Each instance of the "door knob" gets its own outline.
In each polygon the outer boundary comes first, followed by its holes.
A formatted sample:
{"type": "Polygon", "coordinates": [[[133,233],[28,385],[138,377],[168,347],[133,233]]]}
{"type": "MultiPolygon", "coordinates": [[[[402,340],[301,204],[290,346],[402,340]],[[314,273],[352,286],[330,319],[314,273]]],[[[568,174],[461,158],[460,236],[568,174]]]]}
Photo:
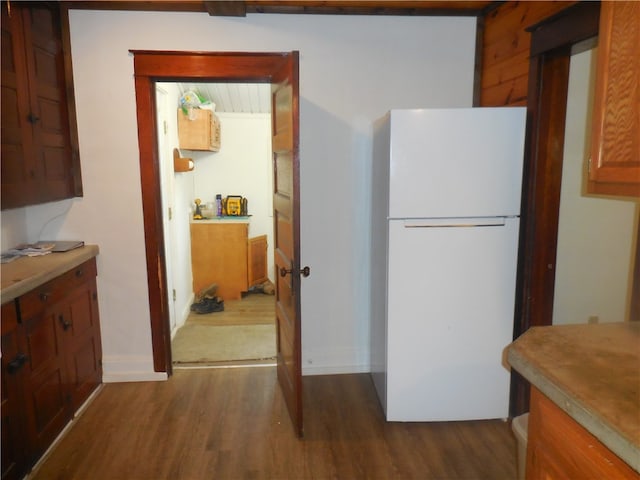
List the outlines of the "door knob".
{"type": "MultiPolygon", "coordinates": [[[[310,274],[310,267],[306,266],[304,268],[300,269],[298,273],[302,275],[304,277],[308,277],[310,274]]],[[[292,273],[292,269],[286,269],[282,266],[280,269],[280,276],[284,277],[285,276],[292,273]]]]}

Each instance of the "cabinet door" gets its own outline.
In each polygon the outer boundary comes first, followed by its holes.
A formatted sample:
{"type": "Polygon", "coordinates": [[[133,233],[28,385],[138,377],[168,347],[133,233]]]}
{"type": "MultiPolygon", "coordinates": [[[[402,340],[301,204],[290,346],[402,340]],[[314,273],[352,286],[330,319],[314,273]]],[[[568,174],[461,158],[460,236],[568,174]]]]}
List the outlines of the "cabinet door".
{"type": "Polygon", "coordinates": [[[99,385],[102,378],[101,355],[101,345],[98,314],[97,291],[95,277],[83,285],[79,286],[70,293],[58,312],[58,318],[64,332],[66,363],[69,379],[72,410],[76,411],[99,385]]]}
{"type": "Polygon", "coordinates": [[[267,249],[268,245],[267,240],[267,235],[262,235],[248,240],[248,285],[249,287],[257,285],[267,281],[268,279],[268,268],[267,249]]]}
{"type": "Polygon", "coordinates": [[[74,156],[71,131],[76,126],[70,122],[68,100],[73,91],[72,83],[65,73],[60,11],[55,3],[34,2],[12,3],[10,13],[7,8],[7,1],[2,3],[2,208],[11,208],[69,198],[80,192],[80,177],[79,164],[74,156]]]}
{"type": "Polygon", "coordinates": [[[218,284],[217,295],[224,300],[240,299],[242,293],[248,290],[247,242],[248,236],[248,225],[244,223],[204,223],[200,224],[191,223],[191,231],[192,268],[193,274],[193,287],[196,294],[213,283],[218,284]]]}
{"type": "Polygon", "coordinates": [[[64,66],[60,17],[58,8],[45,7],[39,5],[22,8],[24,30],[25,50],[30,92],[30,111],[26,118],[26,128],[31,128],[34,145],[34,156],[31,167],[34,173],[33,192],[35,204],[72,197],[74,193],[73,186],[72,164],[68,114],[66,100],[64,66]]]}
{"type": "Polygon", "coordinates": [[[55,307],[51,307],[27,319],[23,319],[26,337],[26,347],[28,359],[25,375],[25,406],[30,420],[27,431],[27,438],[33,458],[39,457],[55,439],[71,417],[70,403],[67,392],[68,378],[65,365],[63,330],[55,307]]]}
{"type": "Polygon", "coordinates": [[[531,393],[531,409],[529,419],[526,474],[527,479],[569,480],[578,479],[638,479],[638,474],[613,453],[594,436],[580,425],[537,389],[532,386],[531,393]]]}
{"type": "Polygon", "coordinates": [[[179,145],[181,149],[201,151],[219,151],[220,147],[220,126],[219,119],[211,110],[193,108],[186,116],[182,110],[178,108],[178,125],[179,145]]]}
{"type": "Polygon", "coordinates": [[[23,433],[26,429],[26,417],[22,392],[26,358],[23,342],[21,342],[16,309],[13,301],[2,305],[1,318],[2,325],[1,348],[2,353],[1,388],[1,473],[2,480],[17,480],[25,474],[27,469],[27,456],[23,433]]]}
{"type": "Polygon", "coordinates": [[[2,208],[12,208],[25,205],[29,196],[25,188],[29,183],[30,172],[25,160],[33,157],[33,144],[31,128],[24,128],[25,120],[30,110],[29,91],[27,87],[27,70],[24,53],[22,20],[20,14],[8,16],[7,2],[2,2],[2,59],[1,82],[2,86],[1,121],[2,154],[1,159],[1,198],[2,208]]]}
{"type": "Polygon", "coordinates": [[[593,120],[592,153],[589,165],[589,183],[588,190],[592,193],[640,197],[640,117],[637,112],[640,105],[640,89],[638,83],[640,76],[640,2],[628,1],[604,1],[601,5],[597,78],[593,120]]]}

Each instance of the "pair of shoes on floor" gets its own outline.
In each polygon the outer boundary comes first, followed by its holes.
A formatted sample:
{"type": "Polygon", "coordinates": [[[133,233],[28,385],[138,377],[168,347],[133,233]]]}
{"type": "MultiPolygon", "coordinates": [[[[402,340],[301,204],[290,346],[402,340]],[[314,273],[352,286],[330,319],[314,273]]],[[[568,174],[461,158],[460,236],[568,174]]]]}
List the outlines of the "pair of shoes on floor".
{"type": "Polygon", "coordinates": [[[223,300],[219,297],[205,297],[198,302],[191,304],[191,311],[199,314],[203,314],[224,311],[224,304],[223,300]]]}
{"type": "Polygon", "coordinates": [[[196,302],[199,302],[206,298],[214,298],[217,292],[218,286],[216,283],[212,283],[206,287],[201,290],[196,296],[196,302]]]}

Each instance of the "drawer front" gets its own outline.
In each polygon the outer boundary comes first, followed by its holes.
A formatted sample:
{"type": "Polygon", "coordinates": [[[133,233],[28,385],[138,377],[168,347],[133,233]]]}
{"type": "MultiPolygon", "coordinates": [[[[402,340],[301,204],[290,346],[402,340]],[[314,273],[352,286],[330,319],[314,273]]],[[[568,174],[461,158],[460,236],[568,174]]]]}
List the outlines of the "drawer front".
{"type": "Polygon", "coordinates": [[[50,306],[54,305],[68,294],[75,287],[81,285],[91,278],[95,278],[97,274],[96,263],[94,258],[93,258],[70,270],[56,278],[32,290],[19,298],[20,315],[23,321],[43,311],[50,306]]]}

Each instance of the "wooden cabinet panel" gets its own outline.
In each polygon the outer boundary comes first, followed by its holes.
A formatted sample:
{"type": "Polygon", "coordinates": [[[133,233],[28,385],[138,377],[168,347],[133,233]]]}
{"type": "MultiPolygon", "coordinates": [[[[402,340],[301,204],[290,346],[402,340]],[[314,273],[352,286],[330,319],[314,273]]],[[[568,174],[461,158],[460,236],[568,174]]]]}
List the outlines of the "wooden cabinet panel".
{"type": "Polygon", "coordinates": [[[262,235],[248,239],[248,288],[268,281],[267,246],[268,248],[267,235],[262,235]]]}
{"type": "Polygon", "coordinates": [[[64,45],[60,9],[58,4],[47,2],[34,2],[12,3],[9,11],[6,2],[2,2],[2,181],[2,209],[12,208],[68,198],[81,194],[79,161],[77,155],[75,115],[69,114],[69,96],[73,96],[73,87],[69,69],[65,67],[64,45]]]}
{"type": "Polygon", "coordinates": [[[62,318],[62,325],[65,330],[67,345],[65,349],[67,370],[69,375],[68,382],[70,391],[72,408],[75,411],[81,406],[101,382],[102,375],[101,356],[101,348],[99,324],[96,282],[93,278],[84,285],[78,287],[70,293],[68,301],[59,314],[62,318]]]}
{"type": "Polygon", "coordinates": [[[21,388],[24,375],[24,366],[27,359],[24,346],[20,341],[18,318],[14,301],[2,305],[1,318],[1,349],[2,353],[1,366],[1,418],[0,423],[2,435],[1,440],[1,476],[2,480],[19,480],[26,472],[27,445],[25,441],[24,433],[27,429],[26,424],[27,420],[22,407],[24,403],[24,398],[21,388]]]}
{"type": "Polygon", "coordinates": [[[205,151],[219,151],[220,147],[220,123],[218,118],[211,110],[199,109],[195,108],[187,115],[180,109],[178,109],[178,125],[179,145],[181,149],[205,151]]]}
{"type": "Polygon", "coordinates": [[[537,389],[532,386],[531,393],[531,409],[529,419],[526,474],[526,479],[570,480],[579,478],[608,479],[628,479],[638,480],[640,476],[589,432],[581,426],[537,389]]]}
{"type": "Polygon", "coordinates": [[[69,291],[90,281],[96,276],[97,272],[95,259],[92,259],[63,274],[51,281],[43,284],[23,295],[19,299],[21,316],[24,318],[29,317],[54,305],[66,297],[69,291]]]}
{"type": "Polygon", "coordinates": [[[20,478],[42,455],[72,418],[74,414],[101,382],[102,374],[100,330],[97,297],[95,259],[92,259],[40,286],[2,307],[2,480],[20,478]]]}
{"type": "Polygon", "coordinates": [[[248,232],[248,223],[192,223],[190,228],[191,234],[192,267],[193,275],[193,287],[196,294],[213,283],[218,285],[217,295],[224,300],[240,299],[242,293],[248,290],[247,246],[248,232]]]}
{"type": "Polygon", "coordinates": [[[604,1],[601,5],[597,74],[592,133],[592,148],[589,169],[589,184],[588,189],[590,193],[640,197],[640,100],[640,3],[633,1],[604,1]]]}
{"type": "Polygon", "coordinates": [[[66,392],[66,388],[68,381],[65,365],[62,331],[58,323],[56,312],[52,309],[48,309],[43,312],[24,320],[28,361],[26,368],[25,389],[25,407],[27,415],[30,420],[27,431],[30,450],[35,457],[41,455],[63,429],[71,415],[68,406],[68,398],[66,392]]]}

